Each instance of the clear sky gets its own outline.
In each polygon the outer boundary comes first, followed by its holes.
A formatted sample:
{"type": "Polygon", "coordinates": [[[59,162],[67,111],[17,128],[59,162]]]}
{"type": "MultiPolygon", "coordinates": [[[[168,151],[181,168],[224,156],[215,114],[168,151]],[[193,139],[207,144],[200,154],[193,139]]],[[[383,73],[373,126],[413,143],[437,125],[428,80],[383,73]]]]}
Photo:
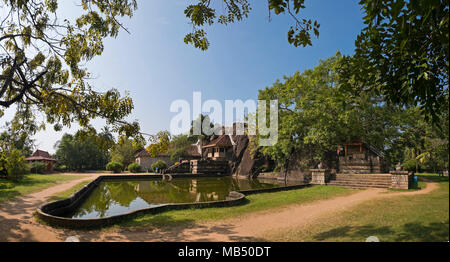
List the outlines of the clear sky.
{"type": "MultiPolygon", "coordinates": [[[[202,100],[211,99],[222,101],[229,99],[257,99],[257,91],[288,75],[314,67],[321,59],[325,59],[335,54],[338,50],[344,54],[353,54],[354,42],[363,25],[363,13],[357,1],[344,0],[340,1],[332,0],[306,1],[306,8],[302,12],[301,17],[316,20],[321,24],[319,38],[314,38],[312,47],[293,47],[287,41],[287,32],[293,21],[289,16],[272,14],[272,22],[268,18],[267,1],[257,0],[250,1],[252,10],[247,20],[226,26],[218,24],[207,28],[208,36],[211,45],[208,51],[204,52],[184,43],[182,38],[192,30],[183,12],[190,1],[176,0],[138,0],[138,9],[132,18],[122,20],[132,34],[122,31],[117,38],[105,40],[105,53],[86,64],[96,78],[93,82],[98,90],[116,88],[122,92],[128,91],[134,102],[135,109],[128,120],[139,120],[143,132],[152,133],[169,129],[171,118],[176,114],[170,112],[169,107],[174,100],[181,99],[192,101],[193,91],[202,91],[202,100]]],[[[75,125],[56,133],[50,125],[34,137],[38,148],[54,153],[53,145],[66,132],[74,133],[79,127],[75,125]]],[[[68,17],[78,15],[74,0],[65,1],[61,8],[62,14],[68,17]]],[[[9,109],[0,121],[0,125],[12,118],[13,109],[9,109]]],[[[105,122],[101,120],[94,120],[94,126],[101,128],[105,122]]]]}

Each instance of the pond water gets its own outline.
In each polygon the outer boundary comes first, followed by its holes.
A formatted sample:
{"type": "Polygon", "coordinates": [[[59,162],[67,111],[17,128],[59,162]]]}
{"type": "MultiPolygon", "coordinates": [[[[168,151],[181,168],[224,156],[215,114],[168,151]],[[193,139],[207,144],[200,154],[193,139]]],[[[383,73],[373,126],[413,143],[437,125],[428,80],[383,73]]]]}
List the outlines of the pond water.
{"type": "Polygon", "coordinates": [[[101,182],[78,208],[75,212],[65,215],[65,217],[80,219],[97,218],[106,217],[130,212],[136,210],[160,205],[170,203],[189,203],[225,200],[231,191],[249,190],[270,188],[293,185],[298,185],[299,183],[262,179],[240,179],[232,177],[204,177],[200,178],[176,178],[170,181],[164,181],[160,179],[130,180],[105,180],[101,182]]]}

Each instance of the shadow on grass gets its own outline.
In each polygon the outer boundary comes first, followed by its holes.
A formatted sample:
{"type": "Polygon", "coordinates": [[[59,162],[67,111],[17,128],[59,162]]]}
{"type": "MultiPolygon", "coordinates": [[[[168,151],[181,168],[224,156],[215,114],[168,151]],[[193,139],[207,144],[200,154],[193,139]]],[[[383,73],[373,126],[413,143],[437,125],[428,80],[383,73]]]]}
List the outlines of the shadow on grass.
{"type": "Polygon", "coordinates": [[[428,181],[440,183],[441,182],[447,182],[449,181],[449,177],[441,176],[425,176],[417,175],[417,176],[420,181],[424,181],[426,182],[428,181]]]}
{"type": "Polygon", "coordinates": [[[434,222],[427,224],[418,222],[405,224],[399,229],[395,230],[388,226],[384,226],[378,227],[374,225],[356,226],[345,226],[332,229],[328,231],[317,234],[312,238],[316,241],[328,241],[336,239],[340,239],[363,242],[370,236],[375,236],[379,238],[381,242],[404,242],[408,241],[419,242],[440,242],[449,240],[449,219],[444,223],[438,223],[434,222]]]}
{"type": "MultiPolygon", "coordinates": [[[[178,226],[186,227],[190,227],[196,225],[199,221],[198,217],[196,218],[181,218],[178,216],[172,216],[171,214],[167,214],[166,212],[179,211],[195,212],[199,210],[206,210],[212,208],[218,208],[216,207],[197,207],[193,208],[185,208],[169,210],[162,213],[156,214],[138,214],[134,216],[122,219],[124,220],[116,224],[119,226],[132,227],[147,227],[164,228],[178,226]]],[[[238,204],[230,206],[220,207],[221,209],[226,208],[244,206],[252,202],[246,198],[238,204]]]]}
{"type": "Polygon", "coordinates": [[[15,190],[8,190],[8,191],[0,189],[0,204],[5,201],[10,200],[21,195],[21,193],[15,190]]]}

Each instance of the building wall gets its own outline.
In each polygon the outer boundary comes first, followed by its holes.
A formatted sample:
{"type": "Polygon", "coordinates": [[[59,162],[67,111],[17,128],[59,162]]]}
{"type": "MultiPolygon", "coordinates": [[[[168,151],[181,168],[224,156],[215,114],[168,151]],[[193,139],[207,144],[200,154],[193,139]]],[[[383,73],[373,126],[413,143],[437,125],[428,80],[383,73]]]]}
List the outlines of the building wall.
{"type": "Polygon", "coordinates": [[[135,162],[138,163],[143,171],[151,171],[151,165],[157,161],[160,160],[164,161],[167,165],[167,166],[171,166],[173,163],[173,161],[171,161],[169,156],[158,156],[156,157],[138,157],[135,162]]]}

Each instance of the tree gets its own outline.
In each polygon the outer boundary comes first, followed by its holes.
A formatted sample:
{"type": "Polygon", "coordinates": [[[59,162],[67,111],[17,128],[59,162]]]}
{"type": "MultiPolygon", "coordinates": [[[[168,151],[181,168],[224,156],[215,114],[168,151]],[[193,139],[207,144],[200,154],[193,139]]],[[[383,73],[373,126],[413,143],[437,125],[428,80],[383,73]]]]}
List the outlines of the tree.
{"type": "Polygon", "coordinates": [[[171,135],[169,131],[160,131],[155,135],[150,137],[150,141],[151,143],[146,149],[150,154],[152,157],[156,157],[159,154],[167,154],[168,152],[170,142],[171,138],[171,135]]]}
{"type": "MultiPolygon", "coordinates": [[[[355,43],[355,55],[347,57],[347,61],[341,69],[340,74],[349,79],[347,88],[352,89],[352,95],[356,97],[366,90],[375,90],[383,95],[384,101],[402,106],[419,106],[426,118],[431,118],[435,124],[442,109],[444,101],[448,99],[449,44],[449,0],[420,1],[416,0],[412,1],[401,0],[397,1],[361,0],[360,4],[365,13],[364,20],[366,27],[362,30],[355,43]]],[[[248,0],[221,0],[224,12],[216,14],[220,4],[214,7],[210,0],[197,0],[195,4],[189,5],[185,10],[185,14],[193,26],[193,31],[185,36],[184,42],[202,50],[207,50],[210,44],[203,28],[217,23],[226,25],[246,19],[251,10],[248,0]]],[[[286,14],[293,18],[294,25],[287,33],[288,41],[295,46],[304,46],[311,45],[311,35],[319,36],[319,31],[320,24],[316,21],[299,17],[301,10],[306,8],[303,0],[268,0],[269,18],[271,10],[277,15],[286,14]]]]}
{"type": "Polygon", "coordinates": [[[127,167],[132,163],[135,161],[135,155],[137,151],[144,148],[143,144],[139,140],[138,142],[131,139],[125,137],[121,137],[116,145],[112,148],[111,155],[111,161],[113,162],[117,162],[121,163],[123,167],[127,167]]]}
{"type": "Polygon", "coordinates": [[[403,114],[397,116],[399,131],[399,135],[392,142],[392,147],[388,150],[388,155],[394,164],[399,162],[404,163],[408,162],[408,166],[414,163],[415,169],[411,169],[417,172],[421,169],[432,171],[448,169],[449,158],[448,143],[449,135],[448,104],[443,109],[440,115],[439,121],[434,126],[430,124],[421,113],[419,107],[415,107],[406,109],[403,114]]]}
{"type": "Polygon", "coordinates": [[[347,57],[347,61],[342,69],[342,75],[349,79],[353,79],[357,85],[349,85],[348,88],[353,90],[356,96],[367,90],[376,90],[385,96],[386,101],[403,106],[419,106],[427,119],[431,118],[437,124],[439,115],[448,100],[449,46],[449,0],[423,1],[407,1],[403,0],[395,1],[361,0],[360,3],[365,11],[364,22],[366,26],[361,32],[356,41],[355,56],[347,57]]]}
{"type": "Polygon", "coordinates": [[[287,164],[294,154],[300,154],[303,160],[301,167],[311,167],[325,159],[327,152],[336,150],[339,144],[362,138],[367,142],[384,151],[388,149],[395,137],[399,135],[397,117],[402,114],[403,109],[383,103],[383,97],[374,92],[366,93],[358,97],[351,97],[345,89],[341,88],[342,83],[337,69],[342,61],[342,56],[338,53],[337,55],[321,62],[313,69],[307,70],[302,73],[298,72],[289,77],[284,77],[284,82],[277,81],[271,86],[259,91],[258,99],[265,100],[277,99],[279,104],[278,141],[274,146],[260,148],[261,153],[276,161],[279,168],[287,169],[287,164]]]}
{"type": "Polygon", "coordinates": [[[0,152],[14,148],[19,150],[25,156],[31,155],[34,147],[34,141],[31,137],[36,131],[38,128],[35,124],[33,120],[34,116],[30,115],[25,117],[21,117],[30,113],[30,112],[18,110],[15,116],[11,122],[6,122],[5,127],[6,130],[0,133],[0,152]]]}
{"type": "MultiPolygon", "coordinates": [[[[184,12],[192,25],[193,31],[185,36],[184,41],[187,44],[191,44],[195,47],[204,51],[207,50],[210,44],[206,36],[207,34],[203,28],[206,25],[210,26],[216,23],[225,25],[243,20],[248,17],[251,10],[250,4],[248,0],[226,0],[218,1],[217,6],[212,6],[211,0],[196,0],[197,4],[192,4],[187,7],[184,12]],[[218,15],[216,10],[220,5],[223,9],[223,12],[218,15]]],[[[287,34],[288,42],[296,46],[303,46],[312,45],[311,40],[312,33],[318,38],[320,24],[316,21],[309,20],[299,17],[300,11],[305,8],[304,4],[305,0],[268,0],[269,20],[272,11],[277,15],[284,14],[289,15],[294,20],[294,25],[289,29],[287,34]]]]}
{"type": "Polygon", "coordinates": [[[12,105],[38,110],[45,113],[47,122],[54,125],[55,130],[60,130],[63,125],[69,126],[72,122],[76,121],[83,127],[88,126],[91,119],[97,117],[105,118],[109,124],[113,124],[116,131],[125,133],[129,135],[135,134],[139,129],[137,122],[129,124],[121,119],[130,114],[133,107],[132,99],[128,96],[122,97],[118,91],[114,89],[103,92],[96,91],[89,83],[90,74],[84,66],[85,62],[102,53],[104,48],[103,41],[106,37],[116,37],[123,26],[118,20],[123,16],[132,16],[137,7],[135,0],[81,0],[82,13],[75,21],[61,20],[57,17],[58,1],[54,0],[43,1],[33,0],[10,0],[4,2],[2,8],[6,16],[1,18],[0,29],[0,65],[1,69],[0,80],[0,114],[12,105]]]}
{"type": "Polygon", "coordinates": [[[179,157],[180,158],[186,157],[188,148],[193,144],[197,142],[197,138],[193,136],[190,136],[181,134],[181,135],[174,136],[170,144],[170,146],[168,152],[169,156],[172,161],[178,161],[179,157]]]}
{"type": "Polygon", "coordinates": [[[65,165],[70,170],[75,170],[79,171],[91,169],[97,170],[98,169],[104,169],[109,160],[109,156],[100,148],[96,145],[97,135],[86,136],[86,130],[80,130],[75,135],[65,134],[63,135],[62,139],[55,144],[56,151],[55,156],[58,161],[59,165],[65,165]]]}

